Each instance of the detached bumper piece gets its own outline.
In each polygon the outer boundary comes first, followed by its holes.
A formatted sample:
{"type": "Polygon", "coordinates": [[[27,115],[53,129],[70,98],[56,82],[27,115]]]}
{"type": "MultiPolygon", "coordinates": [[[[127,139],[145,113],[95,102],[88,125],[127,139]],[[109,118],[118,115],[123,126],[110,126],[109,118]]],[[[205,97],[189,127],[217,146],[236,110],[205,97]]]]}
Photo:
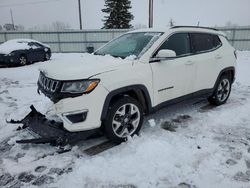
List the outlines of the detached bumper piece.
{"type": "Polygon", "coordinates": [[[39,136],[39,138],[21,140],[17,140],[16,142],[22,144],[28,143],[37,144],[43,144],[48,143],[54,146],[60,146],[73,145],[80,141],[85,140],[96,133],[98,131],[96,130],[85,131],[79,132],[70,132],[64,129],[63,127],[63,123],[54,121],[55,120],[48,120],[45,115],[44,115],[36,110],[34,106],[32,105],[31,107],[30,105],[31,111],[26,117],[19,121],[16,121],[12,119],[9,121],[7,121],[7,123],[16,124],[22,124],[24,125],[16,130],[27,129],[39,136]]]}

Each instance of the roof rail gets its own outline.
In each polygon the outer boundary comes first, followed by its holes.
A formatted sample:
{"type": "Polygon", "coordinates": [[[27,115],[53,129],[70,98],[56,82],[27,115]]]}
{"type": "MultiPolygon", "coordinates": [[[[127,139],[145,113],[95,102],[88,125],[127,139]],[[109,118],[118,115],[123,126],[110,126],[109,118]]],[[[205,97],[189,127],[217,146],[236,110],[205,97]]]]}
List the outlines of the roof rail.
{"type": "Polygon", "coordinates": [[[175,26],[171,27],[171,29],[182,28],[197,28],[208,29],[216,31],[217,31],[219,30],[214,28],[208,27],[194,26],[175,26]]]}

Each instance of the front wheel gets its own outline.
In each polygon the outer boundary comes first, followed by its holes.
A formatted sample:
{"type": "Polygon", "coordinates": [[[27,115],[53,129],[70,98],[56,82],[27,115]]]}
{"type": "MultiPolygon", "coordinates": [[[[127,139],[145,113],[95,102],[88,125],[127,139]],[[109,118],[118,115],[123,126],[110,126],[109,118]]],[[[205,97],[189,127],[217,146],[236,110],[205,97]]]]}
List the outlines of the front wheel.
{"type": "Polygon", "coordinates": [[[217,85],[216,86],[215,90],[212,96],[208,98],[208,100],[211,104],[216,105],[221,105],[225,103],[229,97],[231,91],[231,87],[232,83],[230,77],[226,75],[223,75],[220,79],[217,85]]]}
{"type": "Polygon", "coordinates": [[[110,106],[110,107],[107,118],[104,122],[104,127],[106,136],[112,141],[116,143],[120,143],[126,140],[128,136],[133,136],[134,134],[138,134],[141,128],[143,121],[143,112],[141,104],[136,100],[130,97],[125,97],[123,98],[118,100],[110,106]]]}

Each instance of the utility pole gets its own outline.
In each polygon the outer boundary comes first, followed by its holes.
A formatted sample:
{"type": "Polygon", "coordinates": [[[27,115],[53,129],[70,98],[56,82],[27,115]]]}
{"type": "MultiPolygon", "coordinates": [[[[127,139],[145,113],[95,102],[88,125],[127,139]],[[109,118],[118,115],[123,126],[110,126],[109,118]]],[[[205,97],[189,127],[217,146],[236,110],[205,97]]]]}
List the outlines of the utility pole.
{"type": "Polygon", "coordinates": [[[82,30],[82,23],[81,10],[81,0],[78,0],[79,16],[80,30],[82,30]]]}
{"type": "Polygon", "coordinates": [[[13,29],[14,31],[15,29],[14,20],[12,12],[12,9],[10,9],[11,21],[12,21],[13,29]]]}
{"type": "Polygon", "coordinates": [[[149,0],[149,28],[152,28],[153,26],[153,0],[149,0]]]}

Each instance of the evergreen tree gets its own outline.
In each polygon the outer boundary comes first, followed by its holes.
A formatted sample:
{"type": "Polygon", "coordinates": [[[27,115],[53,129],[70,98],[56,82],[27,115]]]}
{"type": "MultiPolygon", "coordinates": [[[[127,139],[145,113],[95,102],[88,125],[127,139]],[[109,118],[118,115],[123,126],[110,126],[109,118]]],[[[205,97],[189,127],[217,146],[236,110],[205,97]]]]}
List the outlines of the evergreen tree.
{"type": "Polygon", "coordinates": [[[124,29],[131,28],[132,26],[130,23],[131,19],[132,21],[134,17],[129,11],[130,7],[131,9],[131,4],[130,0],[105,0],[105,8],[101,11],[109,15],[104,17],[105,19],[103,20],[104,24],[103,29],[124,29]]]}

